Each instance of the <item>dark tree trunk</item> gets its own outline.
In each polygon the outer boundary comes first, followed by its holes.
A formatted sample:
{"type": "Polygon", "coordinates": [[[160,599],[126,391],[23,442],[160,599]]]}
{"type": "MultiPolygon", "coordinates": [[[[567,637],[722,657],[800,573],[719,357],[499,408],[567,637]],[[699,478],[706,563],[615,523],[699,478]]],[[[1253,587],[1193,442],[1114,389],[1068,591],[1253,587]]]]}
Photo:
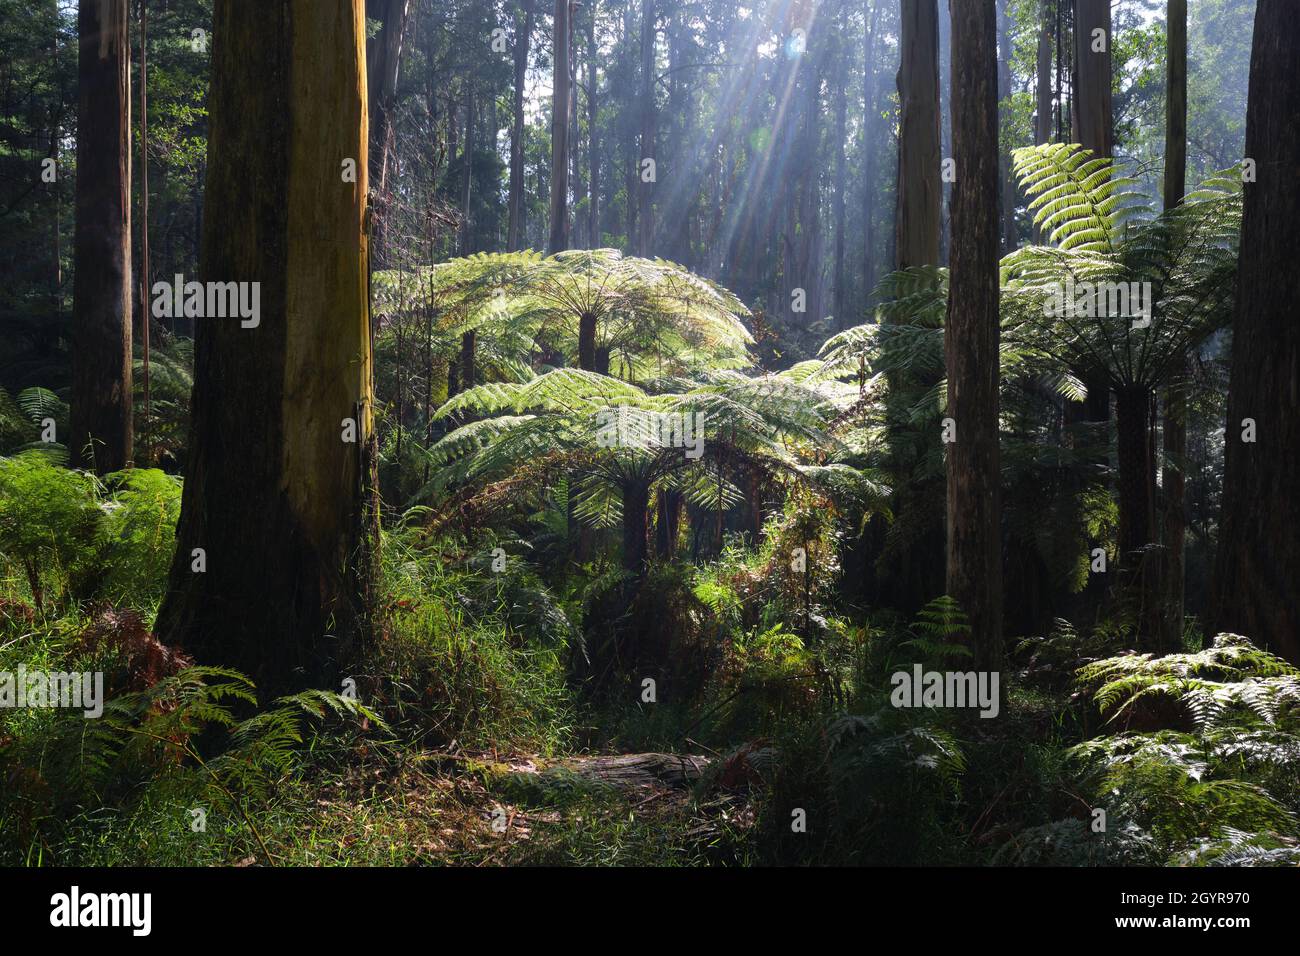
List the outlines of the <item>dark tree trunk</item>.
{"type": "Polygon", "coordinates": [[[639,574],[644,571],[647,555],[647,524],[649,497],[649,486],[638,482],[625,485],[622,491],[623,500],[622,509],[623,566],[625,570],[639,574]]]}
{"type": "Polygon", "coordinates": [[[1002,591],[998,409],[999,350],[997,25],[995,8],[984,0],[951,0],[953,27],[952,80],[953,148],[957,171],[951,214],[951,287],[945,332],[945,348],[949,396],[948,413],[957,424],[956,441],[947,445],[947,591],[969,615],[976,667],[997,672],[1002,662],[1002,591]]]}
{"type": "MultiPolygon", "coordinates": [[[[1164,392],[1164,460],[1162,476],[1165,598],[1160,647],[1166,650],[1179,650],[1184,624],[1185,535],[1186,531],[1185,497],[1186,429],[1188,369],[1185,355],[1173,380],[1164,392]]],[[[1168,33],[1168,58],[1164,200],[1165,208],[1173,208],[1183,201],[1186,177],[1187,47],[1187,0],[1169,0],[1167,11],[1168,33]]]]}
{"type": "Polygon", "coordinates": [[[507,245],[508,251],[517,251],[523,248],[524,224],[524,97],[529,49],[535,14],[535,0],[523,0],[523,20],[517,23],[514,51],[514,72],[509,177],[507,245]]]}
{"type": "Polygon", "coordinates": [[[553,70],[550,219],[548,253],[552,254],[569,249],[568,197],[570,73],[569,28],[569,0],[555,0],[553,30],[554,63],[553,70]]]}
{"type": "Polygon", "coordinates": [[[1074,0],[1075,22],[1074,67],[1074,97],[1071,111],[1073,139],[1099,156],[1113,156],[1112,68],[1111,0],[1074,0]],[[1104,42],[1093,34],[1098,30],[1104,31],[1104,42]]]}
{"type": "Polygon", "coordinates": [[[79,113],[76,141],[77,165],[75,199],[71,430],[67,445],[72,461],[102,474],[123,469],[132,458],[132,383],[130,171],[130,93],[127,0],[81,0],[78,15],[79,43],[78,69],[79,113]]]}
{"type": "Polygon", "coordinates": [[[1270,647],[1293,663],[1300,664],[1300,605],[1296,598],[1296,582],[1300,574],[1300,376],[1300,285],[1289,279],[1300,242],[1300,196],[1294,172],[1300,168],[1300,125],[1295,120],[1295,104],[1300,101],[1300,71],[1296,65],[1296,51],[1300,49],[1300,19],[1293,3],[1282,0],[1259,0],[1256,10],[1247,113],[1245,154],[1257,163],[1257,182],[1246,182],[1228,405],[1222,515],[1215,576],[1215,628],[1241,633],[1270,647]],[[1256,443],[1242,442],[1244,418],[1256,422],[1256,443]]]}
{"type": "Polygon", "coordinates": [[[941,179],[938,44],[938,16],[936,0],[904,0],[901,13],[901,60],[897,83],[901,105],[897,198],[896,248],[897,268],[939,264],[940,205],[942,193],[941,179]]]}
{"type": "Polygon", "coordinates": [[[1053,113],[1052,71],[1053,67],[1053,38],[1052,33],[1054,20],[1051,14],[1051,0],[1041,0],[1041,20],[1037,46],[1035,144],[1044,144],[1052,140],[1053,113]]]}
{"type": "MultiPolygon", "coordinates": [[[[1074,140],[1100,157],[1111,157],[1113,153],[1113,130],[1111,80],[1112,44],[1110,0],[1074,0],[1075,21],[1074,82],[1071,115],[1074,140]],[[1104,43],[1094,38],[1094,30],[1104,30],[1104,43]],[[1094,51],[1094,43],[1105,48],[1094,51]]],[[[1067,409],[1069,420],[1096,423],[1108,422],[1110,418],[1110,395],[1108,382],[1104,373],[1098,370],[1085,373],[1083,380],[1087,390],[1087,397],[1081,407],[1074,403],[1067,409]]]]}
{"type": "Polygon", "coordinates": [[[377,527],[371,362],[366,271],[367,117],[363,68],[363,2],[321,4],[309,0],[217,0],[214,8],[209,160],[200,273],[203,280],[260,282],[260,322],[255,328],[225,318],[198,322],[190,450],[169,591],[156,619],[159,636],[190,651],[200,662],[235,667],[253,677],[264,700],[287,690],[311,686],[336,689],[346,666],[370,632],[377,527]],[[337,157],[357,158],[357,183],[342,182],[337,157]],[[355,443],[345,441],[347,419],[355,424],[355,443]],[[206,569],[194,570],[198,548],[206,569]]]}

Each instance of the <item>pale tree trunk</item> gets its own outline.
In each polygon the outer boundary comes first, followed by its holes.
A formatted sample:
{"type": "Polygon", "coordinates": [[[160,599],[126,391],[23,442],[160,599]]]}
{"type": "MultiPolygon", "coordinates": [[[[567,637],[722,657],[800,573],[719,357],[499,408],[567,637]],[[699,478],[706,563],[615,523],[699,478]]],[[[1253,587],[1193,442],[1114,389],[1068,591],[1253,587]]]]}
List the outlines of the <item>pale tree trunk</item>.
{"type": "Polygon", "coordinates": [[[939,264],[940,203],[942,194],[941,175],[938,60],[938,14],[935,0],[903,0],[901,12],[901,60],[897,83],[901,105],[897,198],[896,267],[900,269],[914,266],[939,264]]]}
{"type": "Polygon", "coordinates": [[[388,213],[388,168],[393,136],[391,113],[393,108],[405,32],[408,19],[410,0],[366,0],[367,16],[382,23],[378,36],[367,42],[367,83],[371,132],[369,180],[376,194],[375,207],[372,211],[372,251],[381,255],[385,253],[385,238],[388,213]]]}
{"type": "Polygon", "coordinates": [[[1256,164],[1257,182],[1246,182],[1229,386],[1222,515],[1216,567],[1216,629],[1238,632],[1266,645],[1295,664],[1300,664],[1300,605],[1296,600],[1296,581],[1300,574],[1300,461],[1300,325],[1300,285],[1289,279],[1300,242],[1300,195],[1293,172],[1300,167],[1300,125],[1295,122],[1295,105],[1300,99],[1300,73],[1294,60],[1300,45],[1300,20],[1294,4],[1285,0],[1257,0],[1247,108],[1245,155],[1256,164]],[[1255,422],[1256,442],[1242,441],[1244,418],[1255,422]]]}
{"type": "Polygon", "coordinates": [[[67,445],[72,461],[103,474],[124,468],[132,458],[132,385],[130,161],[130,93],[127,0],[81,0],[78,13],[79,47],[78,64],[79,112],[76,141],[77,165],[75,199],[71,430],[67,445]]]}
{"type": "Polygon", "coordinates": [[[553,24],[553,69],[550,219],[548,253],[553,254],[569,248],[568,200],[569,130],[570,91],[569,86],[569,36],[570,0],[555,0],[553,24]]]}
{"type": "MultiPolygon", "coordinates": [[[[1002,184],[1002,229],[1004,254],[1016,250],[1018,243],[1015,215],[1017,192],[1010,153],[1004,150],[1001,154],[1002,184]]],[[[1008,100],[1011,94],[1011,73],[1010,62],[1012,51],[1009,20],[1006,8],[1007,0],[998,0],[998,52],[999,56],[998,93],[1000,102],[1008,100]]]]}
{"type": "MultiPolygon", "coordinates": [[[[1036,89],[1035,144],[1040,145],[1048,143],[1052,140],[1053,112],[1052,72],[1053,68],[1053,20],[1051,12],[1051,0],[1041,0],[1040,14],[1041,18],[1037,42],[1036,89]]],[[[1034,242],[1040,245],[1047,240],[1036,223],[1033,228],[1034,242]]]]}
{"type": "MultiPolygon", "coordinates": [[[[1188,363],[1185,355],[1173,380],[1165,390],[1164,457],[1162,484],[1164,499],[1163,527],[1165,551],[1165,610],[1160,644],[1162,649],[1177,650],[1181,642],[1184,624],[1185,534],[1186,530],[1185,493],[1188,363]]],[[[1168,210],[1182,202],[1185,189],[1186,165],[1187,64],[1187,0],[1169,0],[1167,8],[1168,40],[1164,205],[1168,210]]]]}
{"type": "Polygon", "coordinates": [[[945,330],[945,350],[948,379],[948,414],[956,424],[956,440],[946,445],[947,491],[947,590],[969,617],[976,668],[998,672],[1003,661],[1002,640],[999,433],[998,123],[996,10],[985,0],[951,0],[953,28],[952,81],[953,146],[957,172],[951,214],[951,285],[945,330]]]}
{"type": "Polygon", "coordinates": [[[864,194],[863,205],[864,227],[864,300],[869,300],[874,289],[876,272],[874,216],[875,210],[878,144],[874,134],[879,125],[875,63],[876,39],[880,28],[881,0],[873,0],[864,35],[864,126],[863,133],[864,165],[864,194]]]}
{"type": "MultiPolygon", "coordinates": [[[[835,187],[832,199],[834,226],[832,310],[837,330],[846,328],[846,291],[847,278],[845,274],[846,177],[847,149],[847,82],[840,81],[835,91],[835,187]]],[[[847,31],[846,6],[841,2],[837,24],[837,63],[841,78],[848,76],[849,68],[844,38],[847,31]]]]}
{"type": "Polygon", "coordinates": [[[535,14],[535,0],[523,0],[523,17],[521,22],[517,21],[514,51],[514,74],[509,174],[507,251],[517,251],[523,248],[524,216],[524,97],[529,49],[535,14]]]}
{"type": "Polygon", "coordinates": [[[600,166],[598,124],[598,83],[595,28],[598,4],[597,0],[593,0],[592,8],[587,25],[587,45],[589,52],[587,64],[587,95],[589,148],[588,217],[588,244],[592,249],[602,246],[601,239],[599,207],[599,174],[600,166]]]}
{"type": "Polygon", "coordinates": [[[652,256],[655,236],[655,220],[653,202],[656,183],[645,181],[644,166],[645,160],[656,160],[656,132],[657,118],[655,74],[656,67],[655,48],[657,34],[656,25],[656,0],[642,0],[641,49],[641,114],[640,153],[638,165],[638,218],[640,233],[637,248],[641,256],[652,256]]]}
{"type": "Polygon", "coordinates": [[[263,701],[287,690],[311,686],[336,690],[372,629],[374,563],[378,541],[371,348],[368,312],[366,215],[368,118],[363,69],[365,32],[362,0],[325,4],[309,0],[216,0],[213,19],[209,153],[200,272],[203,281],[260,283],[258,325],[246,328],[239,319],[206,318],[197,322],[190,454],[169,589],[155,628],[166,641],[183,647],[203,663],[235,667],[254,678],[263,701]],[[340,172],[348,159],[356,163],[356,182],[345,181],[340,172]]]}

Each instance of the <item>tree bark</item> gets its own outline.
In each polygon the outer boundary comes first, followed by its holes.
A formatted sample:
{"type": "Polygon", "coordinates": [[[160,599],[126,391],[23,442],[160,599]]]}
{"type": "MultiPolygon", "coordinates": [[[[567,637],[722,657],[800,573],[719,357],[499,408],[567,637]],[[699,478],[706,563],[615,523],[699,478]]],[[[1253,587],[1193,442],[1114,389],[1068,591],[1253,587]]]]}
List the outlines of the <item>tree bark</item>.
{"type": "Polygon", "coordinates": [[[648,159],[654,160],[656,155],[656,134],[657,116],[655,74],[656,68],[655,47],[657,34],[656,25],[656,0],[642,0],[641,48],[641,114],[640,155],[638,159],[637,199],[639,208],[638,219],[640,232],[637,246],[639,255],[646,257],[652,256],[655,236],[655,221],[653,204],[655,183],[644,181],[644,162],[648,159]]]}
{"type": "Polygon", "coordinates": [[[528,57],[535,14],[535,0],[523,0],[523,22],[517,22],[513,55],[514,71],[512,117],[510,145],[507,246],[508,251],[517,251],[523,248],[524,221],[524,99],[528,57]]]}
{"type": "Polygon", "coordinates": [[[588,210],[588,244],[590,248],[599,248],[602,244],[601,239],[599,205],[599,177],[600,165],[598,125],[598,83],[595,27],[598,3],[594,1],[587,25],[587,44],[589,52],[587,63],[587,98],[589,155],[588,210]]]}
{"type": "Polygon", "coordinates": [[[1075,0],[1074,98],[1071,112],[1073,139],[1099,156],[1113,156],[1112,61],[1111,0],[1075,0]],[[1104,31],[1104,38],[1094,35],[1097,30],[1104,31]]]}
{"type": "Polygon", "coordinates": [[[409,9],[409,0],[366,0],[367,17],[380,21],[382,26],[377,36],[367,42],[367,85],[371,123],[370,165],[369,178],[377,197],[372,226],[372,243],[375,252],[383,253],[387,208],[387,181],[388,163],[392,141],[392,125],[391,118],[409,9]]]}
{"type": "Polygon", "coordinates": [[[569,66],[569,35],[570,0],[555,0],[553,30],[554,63],[553,68],[550,222],[548,253],[552,254],[569,249],[568,197],[570,75],[569,66]]]}
{"type": "Polygon", "coordinates": [[[127,0],[81,0],[78,13],[79,47],[78,63],[79,113],[76,142],[77,164],[75,199],[71,430],[68,446],[72,463],[93,468],[100,475],[125,468],[131,460],[133,443],[132,386],[130,158],[130,93],[127,0]]]}
{"type": "Polygon", "coordinates": [[[898,167],[896,245],[897,268],[939,264],[940,203],[942,194],[941,176],[938,59],[938,14],[935,0],[904,0],[901,12],[901,59],[897,82],[901,106],[898,167]]]}
{"type": "Polygon", "coordinates": [[[1284,0],[1259,0],[1256,9],[1247,111],[1245,155],[1256,162],[1257,182],[1246,182],[1228,405],[1222,515],[1215,578],[1215,628],[1241,633],[1268,646],[1293,663],[1300,664],[1300,607],[1296,600],[1296,581],[1300,574],[1300,464],[1300,325],[1300,286],[1288,279],[1300,241],[1300,190],[1296,190],[1296,170],[1300,168],[1300,124],[1295,123],[1294,104],[1300,100],[1300,71],[1296,67],[1296,52],[1300,47],[1300,20],[1294,5],[1284,0]],[[1243,442],[1243,421],[1250,417],[1256,424],[1256,443],[1243,442]]]}
{"type": "Polygon", "coordinates": [[[167,642],[181,645],[200,662],[235,667],[255,679],[262,699],[305,686],[334,688],[370,631],[377,528],[371,348],[368,311],[366,213],[368,121],[364,74],[365,21],[362,0],[324,5],[308,0],[217,0],[214,6],[209,156],[200,273],[205,281],[258,282],[260,311],[255,328],[231,319],[203,319],[197,326],[190,455],[169,590],[155,628],[167,642]],[[357,182],[342,181],[343,160],[356,159],[357,182]],[[346,420],[355,426],[354,443],[347,443],[346,420]]]}
{"type": "Polygon", "coordinates": [[[836,329],[845,329],[847,296],[845,268],[846,238],[845,234],[846,216],[847,115],[847,78],[849,67],[844,36],[847,32],[846,5],[840,4],[837,26],[838,34],[837,64],[840,76],[845,79],[838,83],[835,92],[835,185],[832,201],[834,226],[832,310],[836,329]]]}
{"type": "MultiPolygon", "coordinates": [[[[1037,48],[1036,87],[1035,144],[1041,145],[1052,141],[1053,109],[1052,71],[1053,67],[1053,30],[1054,20],[1051,14],[1051,0],[1041,0],[1041,20],[1037,48]]],[[[1034,243],[1039,244],[1046,242],[1040,226],[1033,224],[1034,243]]]]}
{"type": "Polygon", "coordinates": [[[868,301],[874,291],[876,279],[874,215],[875,211],[878,141],[874,133],[879,124],[879,116],[875,70],[875,47],[880,24],[881,0],[873,0],[864,36],[864,113],[863,136],[864,164],[864,196],[863,205],[864,227],[864,258],[863,263],[864,301],[868,301]]]}
{"type": "Polygon", "coordinates": [[[951,0],[953,27],[952,78],[953,149],[957,172],[952,201],[951,286],[945,331],[945,348],[949,395],[948,412],[957,425],[956,441],[947,445],[947,590],[969,616],[976,666],[982,670],[998,671],[1002,661],[1002,622],[999,440],[998,436],[999,380],[998,164],[997,29],[995,8],[984,0],[951,0]]]}
{"type": "MultiPolygon", "coordinates": [[[[1164,460],[1162,476],[1165,599],[1160,645],[1163,650],[1179,650],[1184,627],[1185,578],[1185,541],[1186,527],[1184,474],[1187,446],[1187,408],[1188,362],[1184,355],[1180,371],[1164,392],[1164,460]]],[[[1181,204],[1184,195],[1186,174],[1187,54],[1187,0],[1169,0],[1167,11],[1168,33],[1168,56],[1164,204],[1167,209],[1181,204]]]]}
{"type": "MultiPolygon", "coordinates": [[[[1017,248],[1018,238],[1015,214],[1017,193],[1010,153],[1006,150],[1000,150],[1002,178],[1002,220],[1003,254],[1009,253],[1017,248]]],[[[1010,63],[1012,52],[1009,20],[1006,7],[1008,0],[998,0],[998,54],[999,58],[998,77],[999,102],[1008,101],[1011,94],[1011,72],[1010,63]]]]}

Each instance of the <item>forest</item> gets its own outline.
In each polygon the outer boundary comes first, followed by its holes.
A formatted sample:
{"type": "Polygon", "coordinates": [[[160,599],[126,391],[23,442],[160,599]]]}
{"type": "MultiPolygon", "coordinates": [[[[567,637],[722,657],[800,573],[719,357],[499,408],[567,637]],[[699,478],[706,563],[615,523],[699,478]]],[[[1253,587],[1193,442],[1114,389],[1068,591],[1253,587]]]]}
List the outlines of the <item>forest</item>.
{"type": "Polygon", "coordinates": [[[673,867],[1258,868],[1300,865],[1300,291],[1291,270],[1300,240],[1300,9],[1280,0],[0,0],[0,867],[673,867]]]}

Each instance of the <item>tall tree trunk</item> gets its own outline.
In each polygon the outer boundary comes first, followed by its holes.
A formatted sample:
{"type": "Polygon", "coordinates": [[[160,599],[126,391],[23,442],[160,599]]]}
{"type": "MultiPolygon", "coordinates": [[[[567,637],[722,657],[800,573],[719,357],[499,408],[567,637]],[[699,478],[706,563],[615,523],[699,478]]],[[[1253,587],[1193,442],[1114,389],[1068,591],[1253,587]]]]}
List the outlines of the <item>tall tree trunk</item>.
{"type": "Polygon", "coordinates": [[[846,328],[846,310],[847,279],[845,272],[846,181],[847,145],[847,83],[845,79],[849,72],[847,49],[844,38],[847,31],[846,4],[840,3],[837,25],[838,36],[837,63],[840,80],[835,89],[835,186],[832,199],[834,226],[832,308],[836,329],[846,328]]]}
{"type": "Polygon", "coordinates": [[[570,0],[555,0],[553,26],[553,70],[550,219],[548,249],[550,255],[569,248],[568,196],[570,74],[569,65],[569,36],[570,0]]]}
{"type": "Polygon", "coordinates": [[[998,126],[996,9],[985,0],[950,0],[953,23],[952,82],[953,149],[957,172],[951,215],[951,286],[945,331],[945,349],[949,396],[948,413],[957,424],[956,441],[947,445],[947,590],[969,616],[976,667],[997,672],[1002,664],[1002,593],[998,411],[999,407],[998,126]]]}
{"type": "Polygon", "coordinates": [[[656,0],[642,0],[641,47],[641,115],[640,154],[638,162],[638,217],[640,234],[637,246],[640,256],[652,256],[655,237],[655,222],[653,202],[656,183],[644,181],[644,161],[656,159],[656,132],[657,118],[655,77],[656,65],[655,49],[657,33],[656,26],[656,0]]]}
{"type": "Polygon", "coordinates": [[[161,637],[188,650],[201,662],[235,667],[255,679],[262,699],[305,686],[334,688],[370,630],[377,528],[371,347],[368,312],[366,214],[368,117],[363,73],[365,24],[362,1],[322,4],[309,0],[216,0],[213,21],[209,155],[200,274],[205,281],[259,282],[259,322],[254,328],[230,319],[200,320],[197,325],[190,454],[169,589],[155,625],[161,637]],[[357,182],[342,181],[341,162],[356,158],[357,182]]]}
{"type": "Polygon", "coordinates": [[[79,103],[74,243],[74,310],[71,348],[73,373],[69,451],[72,461],[103,474],[124,468],[132,458],[132,381],[130,171],[130,93],[127,0],[81,0],[78,13],[79,46],[78,65],[79,103]]]}
{"type": "MultiPolygon", "coordinates": [[[[1009,151],[1001,151],[1002,191],[1002,220],[1003,254],[1008,253],[1017,249],[1018,237],[1015,216],[1017,194],[1016,183],[1009,151]]],[[[999,57],[998,84],[999,101],[1009,101],[1011,94],[1011,70],[1010,63],[1012,52],[1009,18],[1007,14],[1007,0],[998,0],[998,53],[999,57]]]]}
{"type": "Polygon", "coordinates": [[[875,56],[876,40],[880,30],[881,0],[873,0],[864,35],[864,113],[863,136],[864,164],[864,191],[863,210],[864,224],[863,299],[869,300],[874,290],[876,278],[875,239],[874,227],[877,171],[878,138],[874,133],[880,126],[875,69],[875,56]]]}
{"type": "Polygon", "coordinates": [[[594,0],[587,25],[587,44],[589,52],[587,64],[587,97],[589,154],[588,211],[588,243],[590,248],[598,248],[602,245],[601,238],[599,206],[599,177],[600,163],[598,125],[598,95],[597,52],[595,27],[599,0],[594,0]]]}
{"type": "Polygon", "coordinates": [[[139,320],[142,354],[142,377],[144,408],[144,466],[152,465],[151,428],[150,321],[150,301],[149,194],[148,160],[149,134],[147,99],[147,69],[148,5],[144,0],[139,3],[140,137],[140,215],[139,219],[140,257],[138,284],[139,320]]]}
{"type": "Polygon", "coordinates": [[[1295,123],[1294,106],[1300,99],[1300,71],[1296,67],[1296,52],[1300,47],[1300,19],[1293,3],[1282,0],[1257,0],[1247,108],[1245,155],[1256,162],[1257,182],[1246,182],[1229,389],[1222,512],[1215,578],[1215,628],[1241,633],[1270,647],[1293,663],[1300,664],[1300,605],[1296,600],[1296,581],[1300,574],[1300,463],[1300,325],[1300,285],[1289,279],[1300,242],[1300,191],[1296,187],[1295,171],[1300,168],[1300,124],[1295,123]],[[1243,419],[1254,420],[1256,442],[1243,442],[1243,419]]]}
{"type": "Polygon", "coordinates": [[[517,251],[523,248],[524,226],[524,143],[525,125],[524,106],[525,86],[529,49],[535,14],[535,0],[523,0],[523,21],[517,21],[513,55],[514,71],[509,177],[507,247],[508,251],[517,251]]]}
{"type": "MultiPolygon", "coordinates": [[[[1187,445],[1187,410],[1188,362],[1184,355],[1179,371],[1164,392],[1164,462],[1161,482],[1164,498],[1163,529],[1164,544],[1165,610],[1160,645],[1164,650],[1179,650],[1184,626],[1185,550],[1186,519],[1185,508],[1185,472],[1187,445]]],[[[1187,57],[1187,0],[1169,0],[1167,10],[1168,34],[1168,58],[1164,203],[1167,209],[1181,204],[1184,195],[1186,172],[1187,57]]]]}
{"type": "Polygon", "coordinates": [[[903,0],[901,12],[901,60],[897,83],[901,106],[897,198],[896,248],[897,268],[938,264],[941,196],[940,117],[938,67],[938,16],[936,0],[903,0]]]}
{"type": "Polygon", "coordinates": [[[1113,156],[1112,61],[1111,0],[1074,0],[1075,22],[1074,73],[1074,99],[1071,112],[1073,134],[1076,141],[1099,156],[1113,156]]]}
{"type": "MultiPolygon", "coordinates": [[[[1074,0],[1075,23],[1074,80],[1071,114],[1074,140],[1100,157],[1111,157],[1113,153],[1113,128],[1111,82],[1112,45],[1110,0],[1074,0]]],[[[1082,408],[1072,407],[1067,411],[1073,420],[1098,423],[1110,420],[1110,391],[1104,372],[1096,371],[1083,375],[1088,395],[1082,408]]]]}
{"type": "MultiPolygon", "coordinates": [[[[1040,15],[1041,19],[1037,41],[1035,143],[1041,145],[1051,141],[1054,115],[1053,104],[1053,29],[1055,21],[1051,7],[1054,0],[1041,0],[1040,15]]],[[[1035,244],[1042,244],[1047,240],[1036,223],[1033,228],[1035,244]]]]}
{"type": "Polygon", "coordinates": [[[372,251],[382,255],[386,252],[384,240],[388,215],[388,163],[393,137],[391,118],[409,9],[410,0],[366,0],[366,10],[368,18],[380,21],[382,25],[378,36],[367,41],[367,84],[371,133],[369,178],[376,195],[375,208],[372,212],[372,251]]]}

